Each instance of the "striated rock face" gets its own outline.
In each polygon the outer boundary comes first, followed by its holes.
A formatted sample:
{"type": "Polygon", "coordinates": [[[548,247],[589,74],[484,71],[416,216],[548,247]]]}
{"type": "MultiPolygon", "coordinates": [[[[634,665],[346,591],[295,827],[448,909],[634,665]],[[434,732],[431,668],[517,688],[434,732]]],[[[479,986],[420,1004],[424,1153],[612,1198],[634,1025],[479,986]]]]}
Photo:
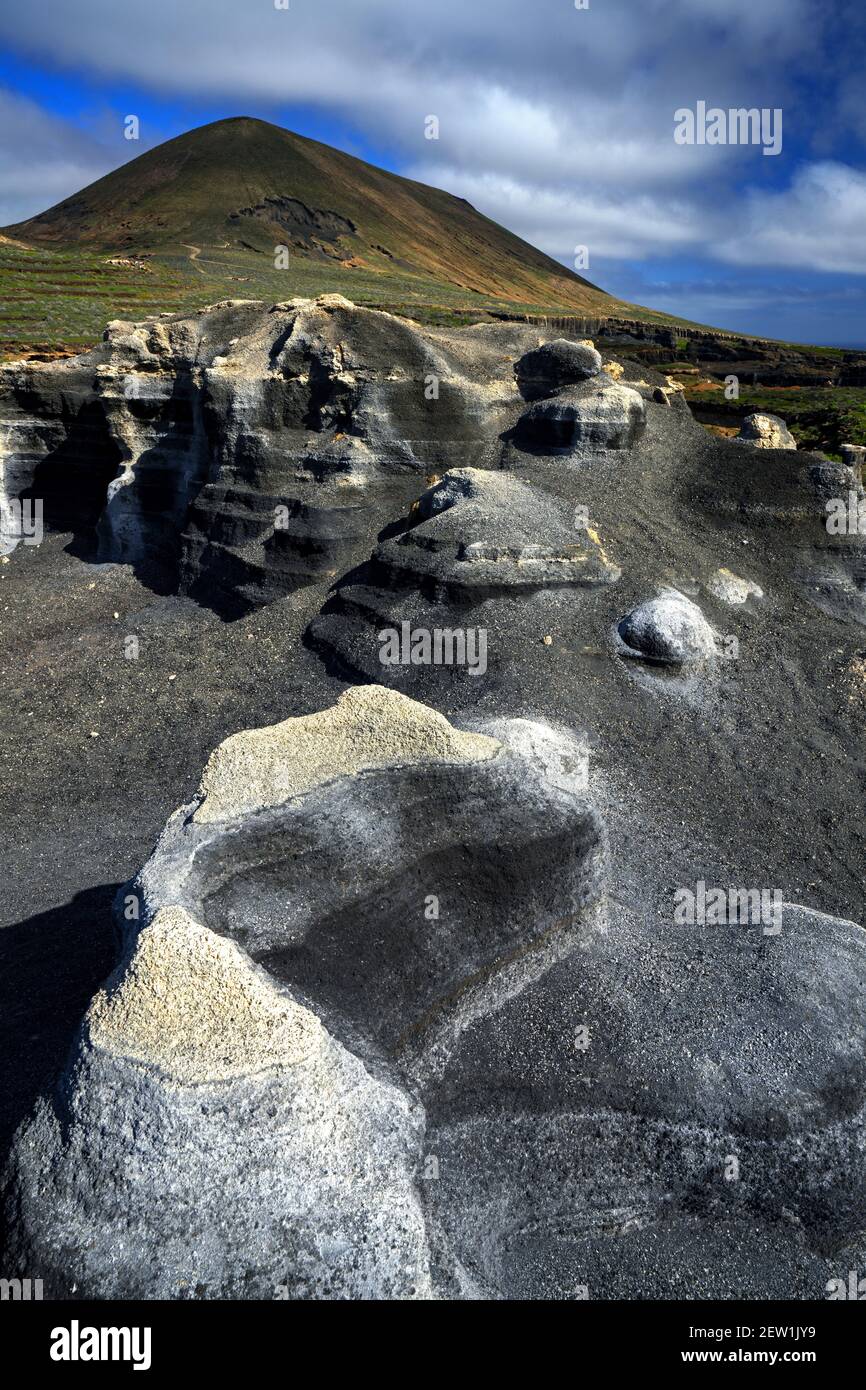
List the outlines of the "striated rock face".
{"type": "Polygon", "coordinates": [[[492,737],[453,730],[443,716],[381,686],[350,689],[331,710],[229,738],[208,763],[196,805],[175,815],[132,891],[141,898],[145,922],[165,903],[179,903],[208,926],[237,940],[251,957],[306,997],[343,1035],[348,1027],[390,1049],[450,1011],[457,994],[492,971],[497,960],[572,925],[572,918],[599,893],[600,829],[596,816],[567,789],[551,786],[535,763],[492,737]],[[444,905],[433,929],[424,907],[431,893],[444,905]]]}
{"type": "Polygon", "coordinates": [[[213,753],[204,770],[200,791],[201,800],[191,819],[198,824],[212,823],[278,805],[337,777],[414,762],[448,763],[483,760],[500,750],[492,740],[455,731],[443,717],[413,702],[395,698],[382,688],[373,686],[348,691],[335,707],[314,715],[290,719],[281,724],[231,736],[213,753]]]}
{"type": "Polygon", "coordinates": [[[90,352],[62,362],[28,362],[0,366],[0,501],[30,494],[44,499],[46,525],[76,532],[99,560],[132,564],[145,580],[166,591],[178,589],[232,616],[351,567],[374,535],[417,490],[417,476],[458,466],[497,467],[513,428],[535,448],[624,447],[641,429],[643,404],[637,394],[598,375],[602,360],[592,345],[558,340],[541,348],[539,330],[519,325],[484,325],[458,331],[427,329],[384,313],[357,308],[337,294],[273,305],[231,300],[195,313],[109,323],[102,344],[90,352]],[[521,419],[527,398],[561,390],[561,397],[521,419]]]}
{"type": "Polygon", "coordinates": [[[577,599],[578,592],[616,583],[621,574],[592,530],[576,528],[574,517],[559,499],[508,474],[462,469],[452,470],[418,499],[409,517],[411,525],[399,536],[381,542],[360,574],[352,575],[309,628],[309,640],[319,651],[366,678],[401,685],[474,674],[471,660],[430,661],[423,653],[405,661],[404,624],[422,633],[472,629],[477,623],[493,629],[494,641],[484,647],[485,670],[501,668],[510,658],[509,644],[495,639],[502,625],[494,619],[500,604],[547,590],[577,599]],[[400,651],[390,650],[383,633],[400,632],[400,651]]]}
{"type": "Polygon", "coordinates": [[[21,1210],[21,1248],[47,1272],[47,1288],[103,1298],[274,1297],[282,1284],[292,1297],[419,1298],[429,1294],[429,1263],[424,1223],[414,1182],[423,1140],[423,1114],[405,1093],[374,1073],[326,1032],[318,1018],[227,939],[206,928],[178,905],[156,911],[88,1012],[68,1071],[54,1096],[41,1103],[17,1140],[15,1200],[21,1210]]]}
{"type": "MultiPolygon", "coordinates": [[[[529,326],[491,325],[456,332],[426,329],[384,313],[356,308],[338,294],[274,305],[234,300],[195,313],[108,324],[102,345],[64,362],[27,362],[0,366],[0,500],[30,494],[44,498],[47,525],[79,532],[100,560],[132,564],[149,581],[223,608],[229,616],[350,567],[356,553],[417,489],[417,476],[456,465],[496,466],[502,447],[498,437],[513,426],[522,408],[513,365],[537,347],[541,334],[529,326]]],[[[562,380],[577,380],[601,362],[592,347],[558,343],[552,358],[562,380]],[[587,366],[563,367],[570,353],[587,366]]]]}
{"type": "Polygon", "coordinates": [[[585,531],[576,530],[573,519],[553,497],[508,475],[488,473],[472,469],[453,470],[417,500],[418,524],[395,540],[385,541],[377,548],[375,559],[396,583],[404,575],[409,583],[423,588],[425,578],[432,579],[439,590],[443,585],[453,597],[479,597],[499,590],[557,585],[574,586],[613,583],[620,572],[608,561],[600,544],[585,531]]]}
{"type": "Polygon", "coordinates": [[[537,401],[520,417],[515,430],[515,439],[525,447],[545,451],[569,452],[580,449],[627,449],[636,443],[645,427],[646,416],[643,398],[634,389],[601,376],[588,381],[584,385],[563,390],[548,399],[537,401]]]}
{"type": "Polygon", "coordinates": [[[12,1165],[15,1248],[20,1261],[34,1260],[51,1291],[101,1297],[272,1297],[279,1286],[290,1297],[406,1298],[431,1295],[430,1243],[422,1210],[424,1112],[400,1071],[402,1057],[434,1036],[442,1048],[475,1018],[502,1005],[515,978],[534,979],[594,922],[601,896],[603,851],[600,822],[571,780],[548,781],[536,762],[486,734],[456,731],[440,714],[374,686],[348,691],[333,710],[232,737],[210,759],[197,800],[173,815],[148,865],[118,899],[118,921],[127,941],[121,962],[88,1011],[65,1075],[18,1135],[12,1165]],[[129,903],[141,905],[139,919],[127,920],[129,903]]]}
{"type": "Polygon", "coordinates": [[[780,417],[767,413],[754,413],[746,417],[734,442],[750,444],[760,448],[795,450],[797,445],[784,420],[780,417]]]}

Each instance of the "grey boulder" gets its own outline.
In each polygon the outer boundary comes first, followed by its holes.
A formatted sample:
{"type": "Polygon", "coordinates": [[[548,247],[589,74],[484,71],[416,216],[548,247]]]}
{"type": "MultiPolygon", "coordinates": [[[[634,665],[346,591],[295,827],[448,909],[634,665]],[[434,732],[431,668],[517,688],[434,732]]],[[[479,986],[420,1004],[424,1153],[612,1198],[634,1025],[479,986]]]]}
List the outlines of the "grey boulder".
{"type": "Polygon", "coordinates": [[[655,663],[675,666],[705,661],[716,654],[715,634],[697,605],[677,590],[670,589],[641,604],[625,616],[618,625],[618,633],[629,652],[655,663]]]}
{"type": "Polygon", "coordinates": [[[529,401],[553,395],[563,387],[581,382],[598,375],[602,368],[602,358],[590,341],[578,342],[565,339],[556,339],[523,355],[515,365],[515,377],[521,394],[529,401]]]}
{"type": "Polygon", "coordinates": [[[638,391],[602,375],[579,386],[567,388],[551,398],[535,402],[520,418],[515,428],[515,441],[528,449],[541,452],[572,452],[578,450],[627,450],[638,441],[646,425],[646,406],[638,391]]]}

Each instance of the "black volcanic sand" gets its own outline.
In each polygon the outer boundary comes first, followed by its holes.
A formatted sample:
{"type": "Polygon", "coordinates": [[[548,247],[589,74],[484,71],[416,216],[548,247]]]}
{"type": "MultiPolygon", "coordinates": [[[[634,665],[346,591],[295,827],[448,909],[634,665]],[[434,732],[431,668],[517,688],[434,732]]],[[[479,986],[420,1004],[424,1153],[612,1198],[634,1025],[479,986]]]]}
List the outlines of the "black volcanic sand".
{"type": "Polygon", "coordinates": [[[334,670],[387,682],[444,710],[548,717],[589,733],[595,797],[610,796],[608,820],[615,845],[614,872],[622,882],[634,871],[635,899],[647,911],[655,896],[668,922],[671,886],[706,882],[781,889],[784,898],[859,921],[865,919],[861,811],[866,763],[863,729],[866,689],[858,659],[866,647],[863,550],[855,540],[831,554],[820,500],[808,475],[822,466],[816,455],[738,447],[705,434],[682,406],[648,405],[648,432],[636,449],[575,460],[567,456],[539,457],[511,448],[504,459],[515,475],[573,503],[585,504],[609,558],[623,569],[620,582],[595,590],[546,589],[527,596],[495,596],[461,612],[460,623],[488,627],[488,672],[483,678],[432,667],[377,669],[379,617],[422,625],[455,625],[457,609],[401,591],[379,608],[372,626],[355,621],[334,603],[323,649],[334,670]],[[678,676],[617,655],[614,633],[618,619],[665,584],[692,596],[720,636],[736,638],[737,657],[719,662],[713,675],[678,676]],[[759,584],[765,596],[736,607],[717,602],[703,587],[717,566],[759,584]],[[647,862],[658,865],[647,880],[647,862]]]}
{"type": "Polygon", "coordinates": [[[0,1013],[3,1031],[0,1123],[4,1144],[47,1073],[62,1060],[72,1034],[93,992],[114,963],[110,907],[117,885],[132,876],[148,855],[169,813],[193,794],[208,754],[224,737],[240,728],[270,723],[332,703],[344,685],[325,676],[317,659],[303,648],[299,637],[322,598],[313,590],[301,591],[238,622],[226,623],[188,599],[157,596],[141,585],[126,566],[88,564],[66,552],[69,536],[53,534],[39,548],[19,548],[0,570],[0,656],[7,692],[0,756],[2,763],[3,876],[0,891],[0,1013]],[[137,661],[124,657],[124,639],[133,633],[141,639],[137,661]]]}

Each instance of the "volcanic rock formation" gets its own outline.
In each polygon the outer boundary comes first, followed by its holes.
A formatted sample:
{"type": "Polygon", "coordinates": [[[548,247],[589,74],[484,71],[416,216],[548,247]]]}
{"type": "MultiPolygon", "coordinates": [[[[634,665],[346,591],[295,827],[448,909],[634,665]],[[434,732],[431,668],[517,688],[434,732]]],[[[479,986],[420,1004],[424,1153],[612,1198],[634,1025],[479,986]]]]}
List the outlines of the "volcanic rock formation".
{"type": "MultiPolygon", "coordinates": [[[[381,541],[363,571],[341,585],[321,616],[312,623],[309,635],[314,646],[341,666],[368,679],[398,684],[444,676],[453,681],[473,672],[472,665],[446,653],[438,668],[416,654],[407,671],[404,657],[388,652],[385,634],[409,632],[451,632],[460,621],[461,630],[481,621],[489,625],[492,608],[545,590],[569,592],[614,584],[621,574],[596,537],[586,529],[578,529],[563,504],[549,494],[506,473],[465,468],[450,471],[419,498],[401,535],[381,541]]],[[[502,649],[489,653],[495,670],[502,660],[502,649]]]]}
{"type": "MultiPolygon", "coordinates": [[[[274,306],[244,301],[227,302],[191,316],[156,317],[139,324],[113,322],[95,350],[64,362],[25,362],[0,367],[0,419],[3,435],[0,481],[2,500],[31,496],[43,500],[46,523],[94,540],[98,560],[133,564],[146,580],[219,606],[229,617],[349,567],[370,536],[416,493],[418,476],[455,465],[494,466],[503,447],[499,437],[518,422],[523,409],[513,366],[540,337],[537,329],[502,325],[455,333],[424,329],[389,315],[355,308],[336,294],[274,306]]],[[[557,424],[531,426],[531,438],[553,429],[558,439],[601,438],[620,443],[637,427],[642,406],[634,393],[597,380],[576,399],[562,397],[557,424]]],[[[591,348],[580,347],[581,360],[601,361],[591,348]]]]}
{"type": "Polygon", "coordinates": [[[746,417],[734,442],[751,444],[756,447],[776,449],[796,449],[797,445],[785,422],[781,417],[767,413],[752,413],[746,417]]]}
{"type": "Polygon", "coordinates": [[[486,735],[456,731],[437,713],[375,686],[351,690],[333,710],[232,737],[211,757],[196,800],[173,815],[149,863],[118,900],[118,923],[125,937],[121,963],[91,1004],[65,1075],[20,1134],[14,1157],[15,1228],[21,1260],[34,1259],[53,1293],[104,1297],[272,1297],[281,1286],[289,1297],[429,1297],[430,1253],[422,1209],[424,1112],[400,1075],[401,1060],[430,1046],[442,1047],[561,956],[599,915],[603,850],[600,822],[571,780],[548,781],[536,763],[486,735]]]}
{"type": "Polygon", "coordinates": [[[170,806],[177,805],[147,863],[116,898],[116,968],[87,980],[91,1003],[61,1074],[23,1099],[6,1184],[10,1274],[39,1272],[48,1293],[180,1297],[823,1298],[827,1282],[863,1265],[866,938],[862,932],[866,543],[855,527],[826,524],[864,502],[860,463],[777,446],[753,451],[705,432],[659,374],[624,357],[611,375],[590,348],[523,324],[432,330],[332,298],[281,305],[230,303],[196,315],[114,326],[100,348],[64,364],[14,364],[2,370],[5,495],[43,497],[48,525],[73,534],[11,556],[0,574],[31,685],[14,686],[7,717],[24,747],[40,690],[69,718],[82,705],[99,746],[122,730],[122,760],[85,764],[81,748],[18,760],[15,813],[49,864],[45,787],[81,823],[62,757],[116,779],[115,813],[76,830],[112,886],[142,862],[170,806]],[[149,655],[184,643],[191,662],[153,714],[154,689],[174,677],[149,655]],[[138,668],[119,654],[120,591],[130,632],[152,624],[138,668]],[[132,563],[91,568],[79,556],[132,563]]]}
{"type": "Polygon", "coordinates": [[[89,1008],[64,1075],[17,1136],[9,1179],[14,1259],[40,1271],[53,1296],[343,1298],[689,1296],[698,1281],[723,1294],[812,1297],[840,1261],[861,1257],[865,1068],[862,1002],[866,939],[856,925],[781,904],[762,928],[725,927],[726,945],[695,975],[689,938],[648,938],[631,912],[604,900],[604,838],[580,741],[546,722],[499,719],[462,732],[430,709],[377,686],[350,689],[333,709],[231,737],[209,760],[197,797],[171,817],[149,863],[117,897],[122,960],[89,1008]],[[681,971],[675,1020],[663,1007],[681,971]]]}

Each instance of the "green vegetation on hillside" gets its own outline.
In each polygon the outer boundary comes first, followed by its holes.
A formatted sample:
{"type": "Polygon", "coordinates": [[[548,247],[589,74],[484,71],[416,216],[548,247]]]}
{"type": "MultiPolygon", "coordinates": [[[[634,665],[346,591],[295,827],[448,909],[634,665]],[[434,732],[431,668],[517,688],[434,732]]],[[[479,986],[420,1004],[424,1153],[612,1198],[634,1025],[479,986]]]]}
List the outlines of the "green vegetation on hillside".
{"type": "Polygon", "coordinates": [[[703,381],[685,385],[685,398],[696,415],[701,421],[736,428],[748,414],[759,411],[779,415],[785,420],[799,447],[824,452],[837,459],[841,445],[845,443],[866,445],[866,387],[752,387],[741,384],[738,399],[729,401],[724,397],[724,383],[703,381]]]}
{"type": "Polygon", "coordinates": [[[40,215],[4,230],[17,241],[63,251],[106,251],[129,256],[156,253],[162,259],[176,257],[195,268],[226,250],[230,260],[273,260],[278,245],[309,260],[323,275],[358,270],[375,279],[419,278],[475,296],[560,307],[565,312],[607,311],[619,302],[451,194],[379,169],[343,152],[259,120],[238,117],[198,128],[147,152],[40,215]]]}
{"type": "MultiPolygon", "coordinates": [[[[273,302],[339,292],[358,304],[385,309],[424,322],[452,325],[485,320],[490,313],[546,315],[564,312],[560,305],[529,303],[472,294],[455,286],[409,273],[381,273],[290,255],[288,268],[276,271],[272,260],[259,254],[203,249],[194,260],[178,255],[148,255],[127,265],[110,263],[131,258],[90,250],[64,250],[0,242],[0,358],[39,348],[44,350],[82,349],[99,340],[106,323],[113,318],[137,319],[153,313],[191,310],[228,298],[264,299],[273,302]]],[[[664,322],[650,311],[634,309],[630,316],[664,322]]]]}

